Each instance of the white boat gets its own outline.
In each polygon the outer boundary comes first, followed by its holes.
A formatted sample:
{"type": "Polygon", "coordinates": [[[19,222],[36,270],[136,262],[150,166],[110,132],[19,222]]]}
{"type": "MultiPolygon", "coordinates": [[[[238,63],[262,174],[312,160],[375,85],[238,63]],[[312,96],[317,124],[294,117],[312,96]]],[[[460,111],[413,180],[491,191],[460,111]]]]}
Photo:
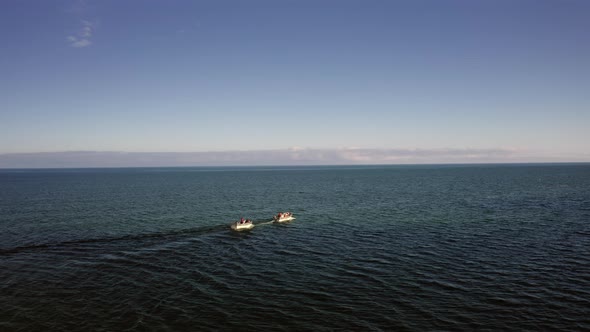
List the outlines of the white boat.
{"type": "Polygon", "coordinates": [[[273,216],[273,220],[276,222],[284,222],[291,221],[295,219],[296,219],[291,212],[285,212],[283,213],[278,213],[277,215],[273,216]]]}
{"type": "Polygon", "coordinates": [[[236,231],[249,230],[255,227],[251,220],[240,220],[242,221],[238,221],[234,222],[231,226],[231,230],[232,229],[236,231]]]}

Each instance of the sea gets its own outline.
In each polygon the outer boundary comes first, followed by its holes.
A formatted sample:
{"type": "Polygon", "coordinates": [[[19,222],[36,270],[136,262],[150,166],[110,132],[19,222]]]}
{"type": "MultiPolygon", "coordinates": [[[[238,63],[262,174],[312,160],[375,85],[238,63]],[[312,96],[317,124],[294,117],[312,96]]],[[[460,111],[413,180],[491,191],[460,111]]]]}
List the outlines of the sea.
{"type": "Polygon", "coordinates": [[[590,331],[590,164],[481,164],[469,165],[141,168],[0,170],[0,331],[509,331],[590,331]],[[255,221],[252,231],[234,232],[229,225],[242,217],[255,221]],[[297,220],[279,224],[270,222],[274,214],[291,211],[297,220]]]}

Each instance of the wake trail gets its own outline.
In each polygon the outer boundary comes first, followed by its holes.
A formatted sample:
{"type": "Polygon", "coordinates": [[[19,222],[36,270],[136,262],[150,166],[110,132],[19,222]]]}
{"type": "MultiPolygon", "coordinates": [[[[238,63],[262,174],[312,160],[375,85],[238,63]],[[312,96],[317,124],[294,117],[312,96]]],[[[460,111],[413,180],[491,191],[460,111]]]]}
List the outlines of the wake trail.
{"type": "Polygon", "coordinates": [[[0,249],[0,255],[6,255],[13,254],[25,251],[49,249],[59,249],[65,247],[86,244],[91,244],[110,243],[128,241],[150,239],[160,239],[184,237],[207,234],[224,231],[227,230],[228,226],[224,224],[222,225],[206,226],[193,228],[167,231],[153,233],[133,234],[111,237],[107,237],[89,238],[65,241],[60,241],[44,243],[36,243],[0,249]]]}
{"type": "MultiPolygon", "coordinates": [[[[91,244],[110,243],[127,241],[151,239],[160,239],[184,237],[207,234],[229,230],[231,224],[220,224],[212,226],[207,226],[176,230],[166,231],[153,233],[133,234],[111,237],[107,237],[89,238],[65,241],[60,241],[44,243],[35,243],[5,248],[0,248],[0,256],[14,254],[26,251],[60,249],[64,247],[87,244],[91,244]]],[[[257,227],[274,223],[274,220],[265,220],[261,221],[252,221],[257,227]]]]}

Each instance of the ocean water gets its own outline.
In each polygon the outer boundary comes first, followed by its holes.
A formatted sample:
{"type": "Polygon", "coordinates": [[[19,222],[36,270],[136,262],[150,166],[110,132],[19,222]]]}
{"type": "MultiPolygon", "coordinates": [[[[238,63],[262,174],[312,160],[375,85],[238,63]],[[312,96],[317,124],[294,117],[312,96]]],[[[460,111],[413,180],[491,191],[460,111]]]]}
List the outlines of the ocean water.
{"type": "Polygon", "coordinates": [[[184,168],[32,170],[0,170],[0,331],[205,331],[209,330],[298,331],[550,330],[555,331],[590,330],[590,165],[586,164],[540,165],[484,165],[317,167],[184,168]],[[228,225],[241,217],[252,218],[257,226],[250,232],[232,232],[228,225]],[[298,219],[286,224],[267,223],[278,211],[292,211],[298,219]]]}

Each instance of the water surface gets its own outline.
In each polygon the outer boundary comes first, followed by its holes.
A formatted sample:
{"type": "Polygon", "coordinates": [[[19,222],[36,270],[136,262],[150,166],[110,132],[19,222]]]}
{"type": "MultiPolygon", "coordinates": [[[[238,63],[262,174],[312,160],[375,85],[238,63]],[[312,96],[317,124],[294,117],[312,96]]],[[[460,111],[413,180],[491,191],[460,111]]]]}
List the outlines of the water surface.
{"type": "Polygon", "coordinates": [[[562,165],[481,165],[334,167],[195,168],[27,170],[0,170],[0,326],[0,330],[235,330],[297,330],[320,331],[347,330],[563,330],[590,330],[590,164],[562,165]],[[250,232],[236,233],[229,230],[229,223],[242,217],[254,219],[257,226],[250,232]],[[278,211],[294,211],[296,221],[281,225],[266,223],[278,211]]]}

